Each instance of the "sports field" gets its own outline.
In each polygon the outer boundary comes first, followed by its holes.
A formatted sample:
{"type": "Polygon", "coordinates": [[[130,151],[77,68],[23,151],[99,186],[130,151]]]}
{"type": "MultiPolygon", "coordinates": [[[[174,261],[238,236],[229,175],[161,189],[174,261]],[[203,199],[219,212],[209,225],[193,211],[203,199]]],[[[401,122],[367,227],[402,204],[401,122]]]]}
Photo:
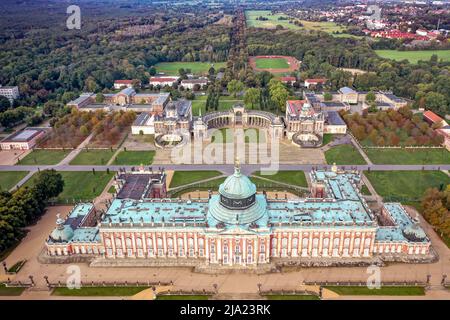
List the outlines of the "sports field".
{"type": "Polygon", "coordinates": [[[256,60],[256,67],[262,69],[278,69],[289,68],[289,64],[287,62],[284,58],[259,58],[257,59],[256,60]]]}
{"type": "Polygon", "coordinates": [[[188,69],[194,74],[206,74],[212,66],[216,71],[220,68],[226,67],[225,62],[217,62],[213,63],[205,62],[162,62],[155,65],[157,72],[164,73],[168,75],[178,75],[178,71],[182,68],[186,70],[188,69]]]}
{"type": "Polygon", "coordinates": [[[428,61],[434,53],[438,56],[438,59],[442,59],[445,61],[450,61],[450,50],[430,50],[408,51],[386,50],[375,50],[378,56],[385,58],[394,60],[399,61],[406,59],[411,63],[417,64],[419,60],[428,61]]]}

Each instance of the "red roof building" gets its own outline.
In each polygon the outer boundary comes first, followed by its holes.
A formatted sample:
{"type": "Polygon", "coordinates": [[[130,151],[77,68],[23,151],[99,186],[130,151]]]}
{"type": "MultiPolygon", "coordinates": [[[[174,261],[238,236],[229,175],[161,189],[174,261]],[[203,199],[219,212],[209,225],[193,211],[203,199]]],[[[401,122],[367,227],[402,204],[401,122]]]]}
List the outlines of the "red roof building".
{"type": "Polygon", "coordinates": [[[444,120],[439,116],[433,112],[429,110],[423,113],[423,117],[425,121],[432,125],[433,124],[438,123],[442,123],[444,120]]]}
{"type": "Polygon", "coordinates": [[[282,77],[280,78],[281,82],[287,84],[287,83],[291,83],[296,82],[297,79],[295,77],[287,76],[286,77],[282,77]]]}

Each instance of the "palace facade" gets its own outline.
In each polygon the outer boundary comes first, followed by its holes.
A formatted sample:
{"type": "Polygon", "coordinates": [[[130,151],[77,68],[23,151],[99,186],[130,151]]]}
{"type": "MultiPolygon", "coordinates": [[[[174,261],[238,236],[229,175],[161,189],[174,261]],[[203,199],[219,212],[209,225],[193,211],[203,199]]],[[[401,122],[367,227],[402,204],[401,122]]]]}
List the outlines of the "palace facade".
{"type": "Polygon", "coordinates": [[[208,199],[186,200],[165,198],[165,192],[149,194],[152,185],[165,190],[165,174],[148,172],[142,168],[138,171],[118,174],[115,183],[117,195],[111,202],[106,211],[100,214],[88,204],[78,204],[65,221],[58,217],[57,226],[46,242],[48,256],[73,256],[92,255],[92,265],[193,266],[200,269],[205,268],[252,268],[272,266],[279,263],[304,264],[313,261],[319,264],[364,262],[371,263],[376,260],[405,261],[428,260],[433,256],[429,239],[418,223],[399,203],[385,203],[379,212],[372,212],[360,192],[361,178],[358,172],[340,172],[335,168],[331,171],[314,171],[310,172],[311,192],[309,197],[296,200],[270,199],[265,192],[258,192],[250,179],[241,173],[237,163],[234,173],[221,184],[217,194],[210,193],[208,199]]]}

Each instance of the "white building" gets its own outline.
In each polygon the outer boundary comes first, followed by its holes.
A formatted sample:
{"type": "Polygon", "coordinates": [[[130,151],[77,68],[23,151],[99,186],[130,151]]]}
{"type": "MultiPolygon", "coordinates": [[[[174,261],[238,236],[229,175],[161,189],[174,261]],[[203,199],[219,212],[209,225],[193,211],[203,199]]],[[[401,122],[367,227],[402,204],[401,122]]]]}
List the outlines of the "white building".
{"type": "Polygon", "coordinates": [[[181,87],[182,87],[185,89],[193,90],[196,85],[198,85],[200,89],[208,84],[208,80],[206,79],[189,79],[187,80],[182,80],[180,86],[181,87]]]}
{"type": "Polygon", "coordinates": [[[16,99],[19,97],[19,91],[18,86],[1,86],[0,84],[0,96],[3,96],[7,98],[10,102],[11,103],[16,99]]]}
{"type": "Polygon", "coordinates": [[[117,89],[122,89],[123,87],[132,88],[133,88],[133,80],[115,80],[114,84],[114,88],[117,89]]]}
{"type": "Polygon", "coordinates": [[[151,135],[155,134],[154,121],[155,118],[153,114],[147,113],[141,113],[136,119],[131,127],[132,133],[134,135],[142,134],[147,135],[151,135]]]}
{"type": "Polygon", "coordinates": [[[25,128],[24,130],[18,131],[8,136],[0,142],[0,148],[3,150],[27,150],[31,149],[35,146],[39,139],[43,138],[46,135],[47,131],[45,128],[25,128]]]}
{"type": "Polygon", "coordinates": [[[158,86],[159,85],[161,87],[168,86],[172,86],[177,82],[178,82],[179,77],[177,76],[170,76],[165,77],[151,77],[149,81],[149,84],[154,86],[158,86]]]}

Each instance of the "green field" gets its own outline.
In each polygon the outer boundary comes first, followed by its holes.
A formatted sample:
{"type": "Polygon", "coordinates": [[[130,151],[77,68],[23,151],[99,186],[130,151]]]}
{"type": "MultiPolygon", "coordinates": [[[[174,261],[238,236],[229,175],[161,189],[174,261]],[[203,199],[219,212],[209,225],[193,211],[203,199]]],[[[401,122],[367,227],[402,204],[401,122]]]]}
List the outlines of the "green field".
{"type": "Polygon", "coordinates": [[[126,287],[122,287],[106,286],[104,287],[82,287],[79,289],[70,289],[66,287],[58,287],[53,290],[52,295],[57,296],[131,296],[136,294],[148,288],[149,287],[138,287],[134,286],[126,287]]]}
{"type": "Polygon", "coordinates": [[[406,165],[413,164],[420,164],[424,165],[429,164],[450,164],[450,152],[443,148],[439,149],[363,149],[372,162],[376,164],[402,164],[406,165]]]}
{"type": "Polygon", "coordinates": [[[218,171],[175,171],[175,172],[170,183],[170,188],[173,188],[203,180],[215,177],[222,175],[222,173],[218,171]]]}
{"type": "Polygon", "coordinates": [[[171,193],[170,197],[173,198],[177,198],[186,193],[200,191],[209,191],[207,190],[217,191],[220,185],[221,184],[225,181],[226,177],[221,177],[216,179],[210,180],[207,182],[200,183],[189,187],[183,188],[173,193],[171,193]]]}
{"type": "Polygon", "coordinates": [[[114,154],[115,150],[111,151],[110,149],[107,149],[103,150],[82,150],[70,163],[70,165],[106,165],[111,158],[114,154]]]}
{"type": "Polygon", "coordinates": [[[328,164],[336,163],[338,165],[362,165],[366,164],[364,159],[356,148],[351,145],[340,145],[331,148],[325,152],[325,157],[328,164]]]}
{"type": "Polygon", "coordinates": [[[366,286],[326,286],[325,288],[335,292],[341,295],[377,295],[379,296],[383,295],[388,296],[418,296],[425,295],[425,291],[424,287],[414,286],[390,286],[382,287],[379,289],[370,289],[366,286]]]}
{"type": "Polygon", "coordinates": [[[25,177],[28,173],[27,171],[1,171],[0,174],[0,191],[7,191],[14,187],[19,181],[25,177]]]}
{"type": "Polygon", "coordinates": [[[286,69],[290,67],[285,58],[257,58],[256,61],[256,68],[263,69],[286,69]]]}
{"type": "MultiPolygon", "coordinates": [[[[235,130],[228,128],[223,128],[219,129],[216,129],[213,133],[211,138],[211,142],[216,143],[233,143],[235,139],[235,130]]],[[[265,143],[265,134],[257,128],[248,128],[244,130],[244,137],[245,143],[265,143]]]]}
{"type": "MultiPolygon", "coordinates": [[[[236,99],[232,97],[228,96],[221,96],[219,99],[219,104],[217,112],[218,111],[227,111],[233,107],[234,105],[239,103],[244,104],[243,100],[236,99]]],[[[201,109],[202,116],[206,114],[206,101],[207,97],[206,95],[204,96],[196,96],[195,100],[192,101],[192,112],[194,116],[200,115],[199,114],[199,110],[201,109]]],[[[209,112],[216,111],[214,110],[209,110],[209,112]]]]}
{"type": "Polygon", "coordinates": [[[292,29],[299,29],[301,28],[292,23],[289,23],[289,20],[277,20],[281,17],[283,18],[288,17],[284,14],[279,14],[271,15],[271,11],[265,10],[246,10],[245,13],[246,19],[246,23],[248,27],[264,28],[269,29],[274,29],[277,25],[281,25],[285,28],[292,29]],[[261,16],[269,19],[265,21],[256,20],[256,19],[261,16]]]}
{"type": "Polygon", "coordinates": [[[418,204],[426,189],[433,187],[439,188],[448,184],[450,184],[450,178],[444,173],[440,171],[373,171],[369,172],[365,171],[364,173],[371,183],[379,195],[383,197],[385,201],[392,201],[401,202],[407,204],[418,204]]]}
{"type": "Polygon", "coordinates": [[[323,146],[324,146],[333,141],[335,136],[336,135],[330,134],[324,134],[323,137],[323,146]]]}
{"type": "Polygon", "coordinates": [[[19,165],[54,165],[60,162],[69,154],[71,150],[34,150],[17,163],[19,165]]]}
{"type": "MultiPolygon", "coordinates": [[[[303,28],[307,30],[316,31],[320,31],[328,33],[338,32],[342,32],[346,30],[345,29],[344,27],[340,26],[333,22],[320,22],[301,20],[299,21],[303,24],[303,28]]],[[[343,37],[352,37],[352,35],[346,34],[337,34],[332,36],[343,37]]]]}
{"type": "Polygon", "coordinates": [[[113,162],[116,165],[149,165],[153,162],[154,154],[155,156],[155,151],[121,151],[116,157],[113,162]]]}
{"type": "Polygon", "coordinates": [[[284,183],[296,186],[302,187],[306,187],[308,186],[307,181],[305,175],[303,171],[279,171],[274,174],[270,175],[262,175],[260,171],[258,171],[253,173],[253,175],[267,179],[271,180],[271,181],[284,183]]]}
{"type": "MultiPolygon", "coordinates": [[[[59,171],[63,178],[64,182],[64,188],[62,193],[57,197],[57,203],[72,203],[82,201],[90,201],[101,194],[101,193],[105,188],[107,184],[112,178],[116,172],[111,171],[108,175],[106,171],[96,171],[95,174],[91,171],[59,171]]],[[[38,173],[37,173],[25,183],[25,186],[31,186],[34,182],[34,178],[38,173]]]]}
{"type": "Polygon", "coordinates": [[[438,56],[438,59],[442,59],[445,61],[450,61],[450,50],[430,50],[408,51],[386,50],[375,50],[378,56],[383,57],[381,58],[391,59],[399,61],[406,59],[411,63],[417,64],[419,60],[428,61],[434,53],[438,56]]]}
{"type": "Polygon", "coordinates": [[[0,296],[20,296],[26,288],[24,287],[6,287],[6,285],[2,283],[0,283],[0,296]]]}
{"type": "Polygon", "coordinates": [[[190,69],[192,73],[198,75],[203,74],[207,74],[209,69],[213,66],[217,73],[218,69],[227,67],[225,62],[217,62],[213,63],[203,62],[162,62],[155,65],[156,70],[160,73],[164,73],[168,75],[179,75],[178,71],[182,68],[186,70],[186,69],[190,69]]]}

